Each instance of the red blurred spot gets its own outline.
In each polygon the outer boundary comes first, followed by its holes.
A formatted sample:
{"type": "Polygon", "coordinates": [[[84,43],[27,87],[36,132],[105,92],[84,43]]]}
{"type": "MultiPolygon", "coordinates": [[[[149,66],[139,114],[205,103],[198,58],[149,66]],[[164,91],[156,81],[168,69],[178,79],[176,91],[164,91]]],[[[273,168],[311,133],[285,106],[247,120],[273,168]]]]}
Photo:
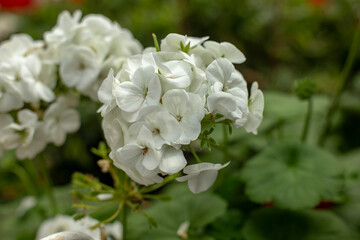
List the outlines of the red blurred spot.
{"type": "Polygon", "coordinates": [[[87,0],[71,0],[71,2],[81,4],[79,3],[83,3],[87,0]]]}
{"type": "Polygon", "coordinates": [[[23,8],[31,7],[33,5],[34,1],[32,0],[0,0],[0,6],[5,9],[23,8]]]}
{"type": "Polygon", "coordinates": [[[261,204],[265,207],[273,207],[274,205],[275,204],[271,201],[261,204]]]}
{"type": "Polygon", "coordinates": [[[314,208],[319,209],[329,209],[335,206],[336,205],[332,202],[322,201],[314,208]]]}
{"type": "Polygon", "coordinates": [[[325,4],[326,0],[308,0],[308,3],[314,6],[321,6],[325,4]]]}

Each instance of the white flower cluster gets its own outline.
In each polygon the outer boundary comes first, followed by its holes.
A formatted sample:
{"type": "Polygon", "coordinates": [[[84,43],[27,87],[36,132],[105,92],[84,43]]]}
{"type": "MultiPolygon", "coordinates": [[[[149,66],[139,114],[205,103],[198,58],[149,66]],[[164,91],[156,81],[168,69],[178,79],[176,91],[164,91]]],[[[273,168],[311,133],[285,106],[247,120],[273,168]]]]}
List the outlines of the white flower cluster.
{"type": "Polygon", "coordinates": [[[227,165],[216,164],[204,162],[188,166],[181,147],[190,143],[198,138],[201,132],[201,122],[207,114],[221,114],[223,117],[217,121],[229,119],[236,128],[243,128],[248,132],[255,133],[261,121],[264,104],[263,95],[256,82],[252,86],[250,99],[246,83],[240,72],[235,69],[233,63],[241,63],[245,61],[244,55],[233,45],[227,42],[219,43],[202,38],[194,38],[170,33],[161,43],[159,51],[154,48],[145,49],[143,53],[127,58],[121,70],[115,75],[112,70],[99,88],[98,96],[103,105],[99,110],[104,118],[102,123],[105,137],[111,149],[110,156],[113,160],[115,166],[123,170],[135,181],[144,185],[163,182],[163,176],[174,174],[183,170],[186,175],[177,179],[181,181],[187,181],[191,191],[195,193],[207,190],[213,183],[217,176],[217,171],[227,165]]]}
{"type": "MultiPolygon", "coordinates": [[[[67,231],[74,232],[85,234],[87,234],[83,236],[90,236],[85,239],[103,240],[101,231],[108,239],[121,240],[122,238],[122,225],[120,222],[116,221],[112,223],[104,224],[102,230],[99,227],[91,231],[90,227],[97,224],[98,222],[97,220],[90,217],[86,217],[77,221],[74,220],[73,217],[65,215],[58,215],[54,217],[46,220],[42,223],[37,232],[36,240],[39,240],[44,238],[55,233],[67,231]]],[[[60,238],[50,238],[53,239],[64,239],[59,237],[60,238]]],[[[74,239],[81,239],[79,238],[71,238],[74,239]]]]}
{"type": "Polygon", "coordinates": [[[76,12],[72,17],[67,11],[59,15],[57,25],[49,32],[45,33],[43,41],[35,41],[29,36],[24,34],[14,35],[8,40],[1,43],[0,48],[0,156],[3,150],[16,149],[16,154],[19,159],[33,158],[44,149],[48,142],[58,146],[63,144],[67,134],[77,131],[80,126],[80,115],[75,109],[79,98],[68,88],[73,87],[82,94],[97,99],[96,94],[101,83],[104,78],[101,74],[109,72],[110,67],[119,70],[125,58],[133,54],[141,52],[142,46],[132,37],[131,33],[101,15],[88,15],[80,22],[81,12],[76,12]],[[56,75],[60,72],[60,78],[56,75]]]}
{"type": "Polygon", "coordinates": [[[91,14],[86,16],[81,20],[81,12],[77,11],[71,16],[69,12],[65,11],[59,17],[56,25],[51,31],[44,34],[44,39],[47,45],[48,60],[55,63],[59,64],[59,70],[61,79],[64,85],[70,88],[74,88],[82,94],[97,100],[97,92],[101,83],[108,73],[111,68],[119,70],[127,57],[141,52],[142,48],[141,44],[137,41],[127,29],[121,28],[118,24],[99,14],[91,14]]]}

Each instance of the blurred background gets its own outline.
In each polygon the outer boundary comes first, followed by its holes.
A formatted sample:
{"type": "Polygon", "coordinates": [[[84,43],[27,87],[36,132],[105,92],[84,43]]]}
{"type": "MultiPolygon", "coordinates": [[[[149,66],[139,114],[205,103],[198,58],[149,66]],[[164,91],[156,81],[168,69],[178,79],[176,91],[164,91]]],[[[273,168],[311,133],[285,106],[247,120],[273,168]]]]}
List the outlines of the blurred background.
{"type": "MultiPolygon", "coordinates": [[[[294,81],[308,78],[315,83],[317,94],[323,97],[315,107],[321,121],[329,101],[339,88],[339,78],[347,57],[355,31],[360,19],[360,0],[354,0],[186,0],[0,0],[0,41],[5,40],[13,33],[27,33],[35,39],[42,39],[43,33],[49,30],[55,25],[59,13],[65,10],[74,11],[79,8],[84,15],[95,13],[104,15],[131,31],[144,47],[153,46],[152,33],[156,34],[160,40],[170,33],[178,33],[196,37],[209,36],[211,40],[231,42],[245,54],[247,61],[236,68],[241,71],[248,83],[257,81],[265,94],[265,111],[263,127],[270,126],[269,118],[274,122],[279,122],[288,116],[302,120],[306,110],[306,104],[300,104],[292,98],[294,81]]],[[[53,146],[48,146],[46,152],[51,170],[51,176],[56,186],[68,185],[73,171],[78,170],[96,175],[105,182],[109,181],[107,176],[101,175],[96,163],[97,158],[88,150],[96,146],[103,139],[100,127],[100,119],[95,113],[98,106],[93,103],[85,102],[80,108],[82,116],[82,126],[79,132],[69,137],[67,143],[59,149],[53,146]]],[[[350,73],[335,124],[330,132],[327,146],[333,153],[347,153],[360,147],[360,67],[359,54],[357,54],[354,65],[350,73]]],[[[24,196],[23,186],[14,174],[8,171],[12,167],[13,156],[8,152],[0,162],[0,204],[7,203],[24,196]]],[[[256,143],[250,140],[243,145],[239,152],[244,159],[251,156],[265,145],[259,137],[256,143]]],[[[298,131],[298,125],[294,124],[285,132],[298,131]]]]}

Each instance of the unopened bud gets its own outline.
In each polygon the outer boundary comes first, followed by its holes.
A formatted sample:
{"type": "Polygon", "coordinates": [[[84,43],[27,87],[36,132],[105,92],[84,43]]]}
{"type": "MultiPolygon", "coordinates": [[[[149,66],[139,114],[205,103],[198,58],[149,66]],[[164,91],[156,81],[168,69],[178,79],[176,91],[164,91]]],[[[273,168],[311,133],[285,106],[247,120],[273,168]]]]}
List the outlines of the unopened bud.
{"type": "Polygon", "coordinates": [[[315,92],[316,91],[316,87],[314,83],[308,79],[303,79],[305,80],[296,81],[294,85],[294,91],[299,98],[303,100],[305,100],[310,99],[315,92]]]}
{"type": "Polygon", "coordinates": [[[103,159],[99,160],[98,159],[97,163],[99,167],[100,167],[102,172],[105,173],[109,172],[111,166],[111,162],[107,160],[103,159]]]}
{"type": "Polygon", "coordinates": [[[177,231],[177,235],[181,238],[183,239],[187,239],[188,237],[188,231],[190,224],[190,222],[188,221],[184,221],[186,222],[181,223],[177,231]]]}

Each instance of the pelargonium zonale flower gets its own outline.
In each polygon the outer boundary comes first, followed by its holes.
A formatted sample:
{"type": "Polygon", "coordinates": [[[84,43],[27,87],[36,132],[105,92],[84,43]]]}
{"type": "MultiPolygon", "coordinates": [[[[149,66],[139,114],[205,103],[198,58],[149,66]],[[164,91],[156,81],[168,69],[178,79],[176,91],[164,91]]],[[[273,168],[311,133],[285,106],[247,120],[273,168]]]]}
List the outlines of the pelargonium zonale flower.
{"type": "Polygon", "coordinates": [[[205,118],[214,119],[215,123],[227,123],[237,128],[243,128],[249,132],[255,133],[262,119],[263,103],[263,95],[254,82],[250,98],[247,88],[247,84],[240,72],[232,64],[245,62],[245,56],[232,43],[207,41],[208,37],[200,38],[189,37],[176,34],[170,34],[162,40],[159,49],[148,48],[141,54],[129,57],[124,63],[121,71],[111,70],[107,78],[102,84],[98,93],[99,98],[103,105],[99,110],[103,117],[103,127],[106,139],[111,149],[110,159],[112,158],[115,166],[123,170],[137,183],[147,185],[162,182],[165,176],[183,172],[184,176],[176,178],[180,181],[188,181],[189,189],[196,194],[209,189],[216,179],[218,171],[229,164],[218,164],[203,162],[197,158],[198,163],[194,164],[191,159],[186,159],[183,152],[188,145],[198,140],[204,130],[202,122],[205,118]]]}

